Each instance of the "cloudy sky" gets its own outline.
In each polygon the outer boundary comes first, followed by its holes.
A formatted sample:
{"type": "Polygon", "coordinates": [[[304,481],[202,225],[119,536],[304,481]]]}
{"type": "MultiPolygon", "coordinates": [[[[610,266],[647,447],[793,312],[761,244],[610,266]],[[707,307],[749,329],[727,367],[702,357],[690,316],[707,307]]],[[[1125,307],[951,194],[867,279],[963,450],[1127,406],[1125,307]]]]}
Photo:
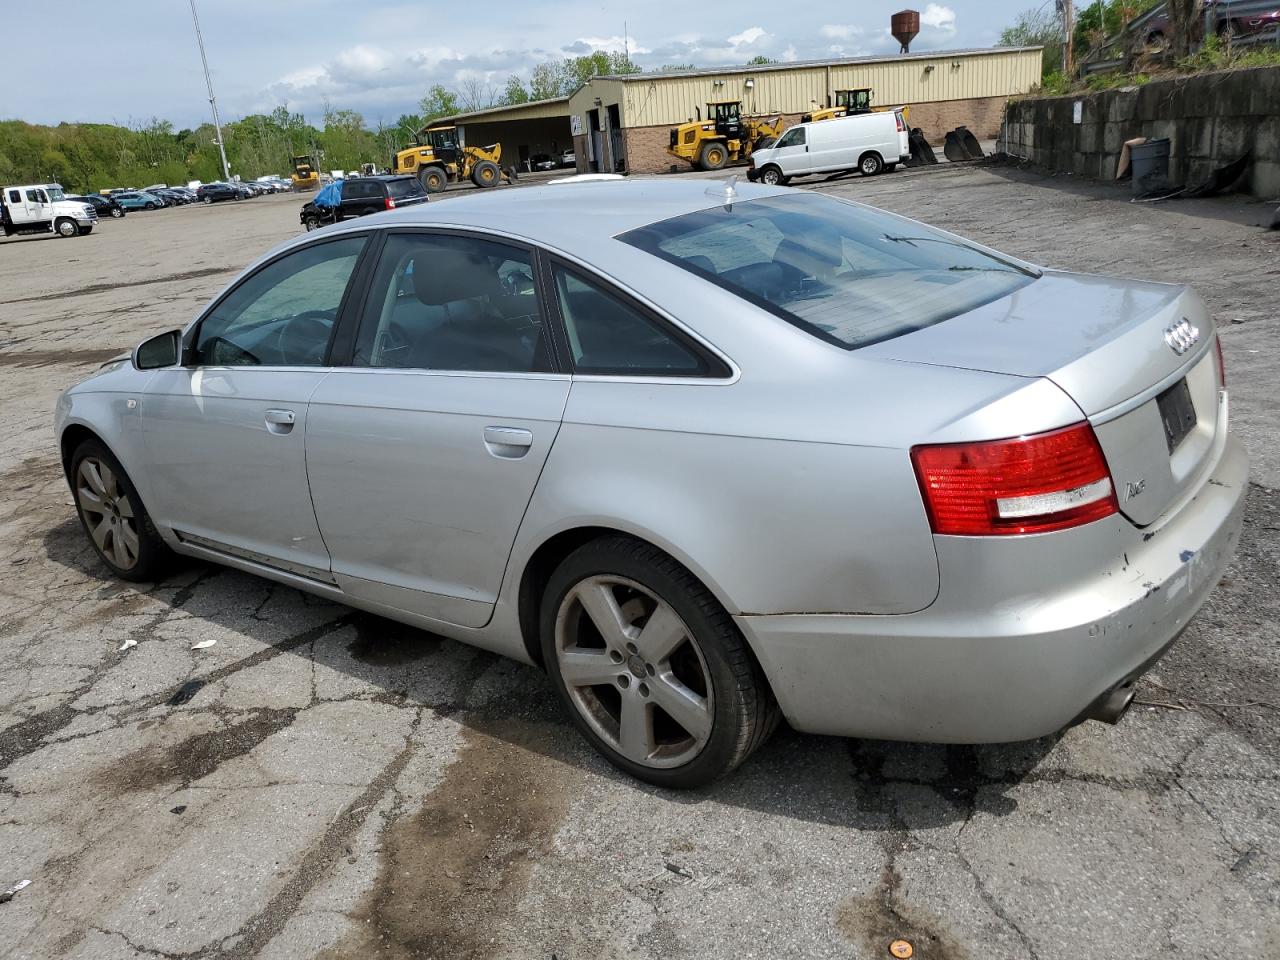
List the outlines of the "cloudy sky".
{"type": "MultiPolygon", "coordinates": [[[[221,114],[229,119],[287,104],[317,120],[326,100],[335,108],[359,109],[372,124],[410,110],[433,82],[453,87],[472,76],[501,87],[512,72],[526,78],[534,63],[601,49],[622,49],[625,22],[632,58],[647,69],[669,63],[738,64],[759,53],[782,60],[894,53],[898,45],[888,34],[889,16],[906,4],[747,0],[706,5],[677,0],[570,2],[404,2],[400,0],[197,0],[221,114]]],[[[87,121],[143,122],[157,116],[187,127],[208,118],[208,103],[188,6],[184,0],[63,0],[56,15],[60,24],[82,24],[83,30],[59,29],[45,42],[8,43],[0,63],[0,118],[21,118],[36,122],[87,121]],[[65,43],[79,48],[77,68],[62,69],[55,54],[65,43]]],[[[947,0],[918,4],[923,27],[912,51],[989,46],[1022,9],[1037,5],[1034,0],[947,0]]],[[[9,23],[48,23],[48,2],[3,0],[9,23]]]]}

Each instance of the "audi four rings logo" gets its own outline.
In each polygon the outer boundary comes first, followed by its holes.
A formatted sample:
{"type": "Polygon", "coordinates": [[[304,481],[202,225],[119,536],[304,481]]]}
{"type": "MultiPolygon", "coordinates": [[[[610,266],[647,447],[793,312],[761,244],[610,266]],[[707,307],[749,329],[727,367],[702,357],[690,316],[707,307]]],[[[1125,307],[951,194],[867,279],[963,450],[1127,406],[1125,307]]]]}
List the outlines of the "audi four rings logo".
{"type": "Polygon", "coordinates": [[[1179,322],[1167,328],[1164,332],[1164,339],[1177,355],[1184,355],[1199,340],[1200,330],[1186,318],[1182,318],[1179,322]]]}

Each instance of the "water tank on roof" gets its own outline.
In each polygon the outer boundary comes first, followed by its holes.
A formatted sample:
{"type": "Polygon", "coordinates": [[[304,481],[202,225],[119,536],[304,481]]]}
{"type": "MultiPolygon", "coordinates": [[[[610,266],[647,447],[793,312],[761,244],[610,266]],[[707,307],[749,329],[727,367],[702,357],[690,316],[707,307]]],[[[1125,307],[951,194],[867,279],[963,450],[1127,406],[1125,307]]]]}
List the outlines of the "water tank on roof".
{"type": "Polygon", "coordinates": [[[920,16],[918,11],[907,9],[891,15],[891,34],[901,45],[900,53],[909,53],[909,43],[919,34],[920,24],[920,16]]]}

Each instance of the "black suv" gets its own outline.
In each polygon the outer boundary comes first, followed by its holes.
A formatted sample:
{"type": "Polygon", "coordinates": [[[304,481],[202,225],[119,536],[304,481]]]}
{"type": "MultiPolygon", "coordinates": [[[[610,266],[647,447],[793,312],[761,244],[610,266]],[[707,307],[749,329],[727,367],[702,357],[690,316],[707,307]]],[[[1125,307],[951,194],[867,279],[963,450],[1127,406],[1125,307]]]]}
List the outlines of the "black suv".
{"type": "Polygon", "coordinates": [[[107,216],[115,218],[123,218],[127,213],[120,204],[108,197],[96,194],[75,196],[68,195],[66,199],[86,202],[92,205],[100,219],[107,216]]]}
{"type": "Polygon", "coordinates": [[[416,177],[408,175],[382,175],[344,179],[341,184],[341,204],[335,208],[316,206],[315,201],[308,201],[301,210],[300,221],[309,232],[323,225],[382,211],[427,202],[429,195],[416,177]]]}
{"type": "Polygon", "coordinates": [[[241,194],[234,185],[222,182],[212,182],[201,185],[196,191],[197,199],[206,204],[227,200],[241,200],[241,194]]]}

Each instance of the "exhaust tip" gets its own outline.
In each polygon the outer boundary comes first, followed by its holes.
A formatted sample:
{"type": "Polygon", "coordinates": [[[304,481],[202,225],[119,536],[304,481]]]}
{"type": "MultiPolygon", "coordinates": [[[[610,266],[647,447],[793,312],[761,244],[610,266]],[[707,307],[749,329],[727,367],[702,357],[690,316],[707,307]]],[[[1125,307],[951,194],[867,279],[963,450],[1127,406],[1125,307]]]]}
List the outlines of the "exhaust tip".
{"type": "Polygon", "coordinates": [[[1086,718],[1099,721],[1113,725],[1117,724],[1130,708],[1135,695],[1134,683],[1130,682],[1114,687],[1097,700],[1086,713],[1086,718]]]}

